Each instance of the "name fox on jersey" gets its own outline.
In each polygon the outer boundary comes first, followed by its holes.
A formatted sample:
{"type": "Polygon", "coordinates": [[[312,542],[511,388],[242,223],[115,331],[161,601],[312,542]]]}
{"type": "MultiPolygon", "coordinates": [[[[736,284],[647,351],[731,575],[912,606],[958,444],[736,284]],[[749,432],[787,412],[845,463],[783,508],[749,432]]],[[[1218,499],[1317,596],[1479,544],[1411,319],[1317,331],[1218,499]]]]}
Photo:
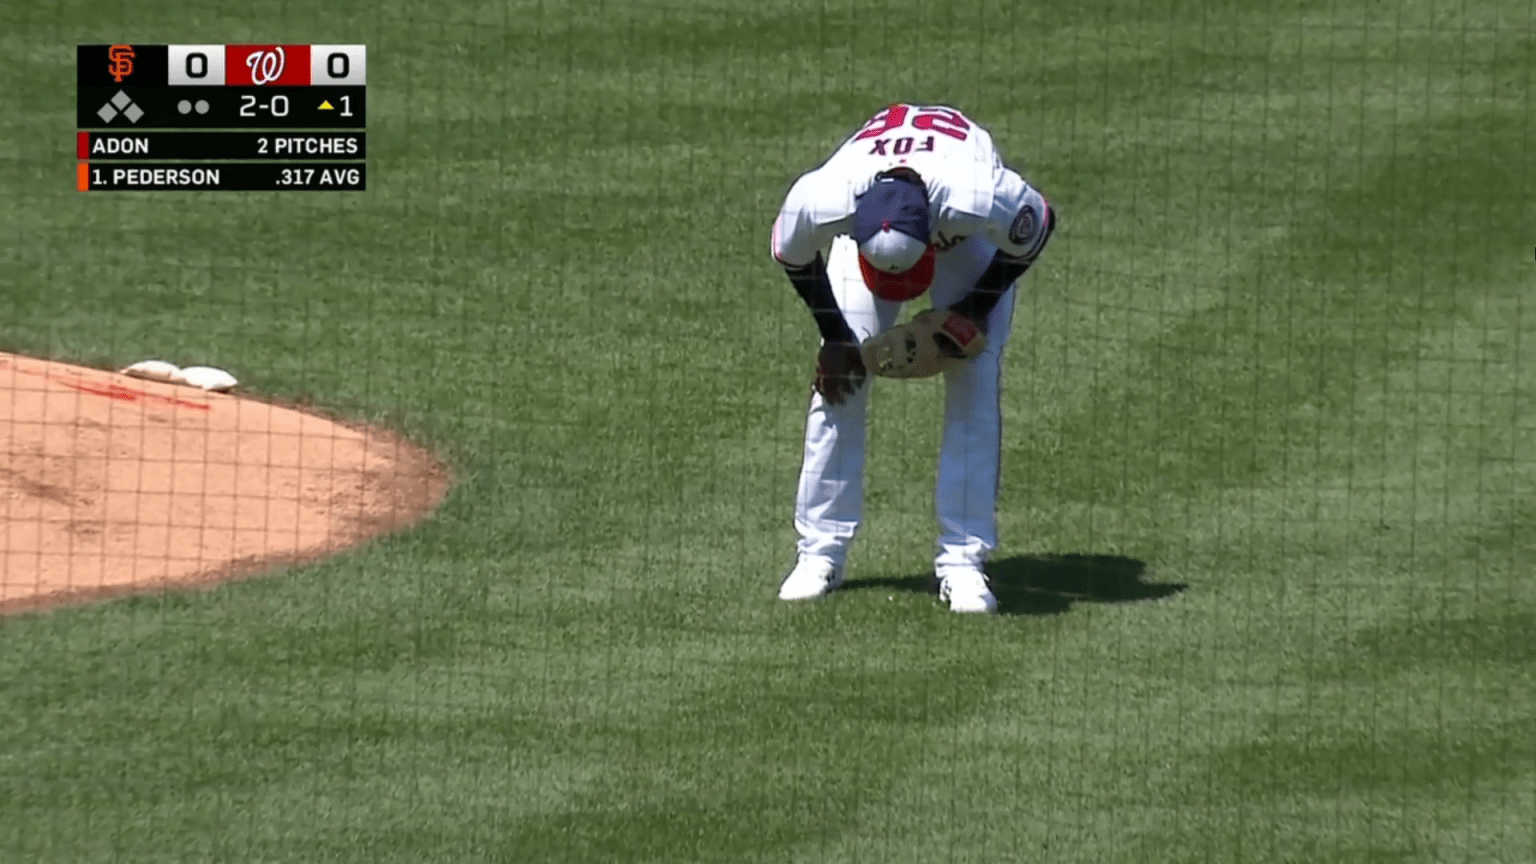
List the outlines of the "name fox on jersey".
{"type": "Polygon", "coordinates": [[[920,139],[909,136],[905,136],[897,138],[881,138],[873,140],[873,145],[866,155],[876,155],[883,156],[892,155],[901,156],[916,152],[934,152],[936,137],[931,135],[920,139]]]}

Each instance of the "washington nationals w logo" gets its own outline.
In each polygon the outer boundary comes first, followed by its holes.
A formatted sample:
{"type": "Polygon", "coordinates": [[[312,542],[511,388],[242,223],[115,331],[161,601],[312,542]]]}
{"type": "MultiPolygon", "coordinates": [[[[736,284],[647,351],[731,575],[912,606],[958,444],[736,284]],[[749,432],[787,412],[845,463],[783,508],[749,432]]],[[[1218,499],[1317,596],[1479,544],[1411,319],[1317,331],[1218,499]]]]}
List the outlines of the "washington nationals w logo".
{"type": "Polygon", "coordinates": [[[246,64],[251,70],[252,83],[259,86],[267,84],[277,80],[282,74],[286,60],[286,56],[283,48],[279,46],[272,51],[253,51],[246,57],[246,64]]]}

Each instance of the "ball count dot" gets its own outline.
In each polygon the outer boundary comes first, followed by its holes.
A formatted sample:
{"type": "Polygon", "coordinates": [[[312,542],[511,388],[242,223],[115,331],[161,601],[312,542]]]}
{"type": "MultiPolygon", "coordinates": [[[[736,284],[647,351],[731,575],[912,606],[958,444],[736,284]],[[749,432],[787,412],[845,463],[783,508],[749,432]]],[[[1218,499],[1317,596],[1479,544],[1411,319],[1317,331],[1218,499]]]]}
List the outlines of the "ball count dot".
{"type": "Polygon", "coordinates": [[[177,110],[182,114],[187,114],[193,109],[190,101],[183,99],[177,103],[177,110]]]}

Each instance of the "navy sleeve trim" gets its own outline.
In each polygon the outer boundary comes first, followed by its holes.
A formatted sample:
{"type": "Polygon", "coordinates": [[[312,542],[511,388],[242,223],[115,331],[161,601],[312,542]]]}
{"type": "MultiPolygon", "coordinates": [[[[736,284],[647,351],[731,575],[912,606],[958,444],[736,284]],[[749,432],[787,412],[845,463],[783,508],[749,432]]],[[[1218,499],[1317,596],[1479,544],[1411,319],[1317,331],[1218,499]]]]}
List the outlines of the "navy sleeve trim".
{"type": "Polygon", "coordinates": [[[984,322],[1006,291],[1028,270],[1056,227],[1056,213],[1053,207],[1048,213],[1046,228],[1034,254],[1026,258],[1014,257],[999,250],[988,267],[983,273],[971,293],[949,309],[978,322],[984,322]]]}
{"type": "Polygon", "coordinates": [[[799,267],[784,265],[785,271],[796,291],[812,313],[823,340],[829,343],[839,342],[856,343],[856,338],[838,306],[832,289],[823,258],[819,253],[812,263],[799,267]]]}

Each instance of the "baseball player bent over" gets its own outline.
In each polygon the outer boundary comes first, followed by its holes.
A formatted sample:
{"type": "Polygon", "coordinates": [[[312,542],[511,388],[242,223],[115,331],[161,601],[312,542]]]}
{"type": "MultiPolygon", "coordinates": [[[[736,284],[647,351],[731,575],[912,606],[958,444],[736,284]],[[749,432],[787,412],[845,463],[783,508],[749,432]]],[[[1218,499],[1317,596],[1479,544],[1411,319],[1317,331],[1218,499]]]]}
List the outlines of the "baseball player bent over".
{"type": "Polygon", "coordinates": [[[800,176],[790,189],[772,229],[771,250],[813,315],[822,339],[809,406],[795,512],[799,557],[778,591],[782,600],[803,600],[822,596],[842,584],[848,554],[862,519],[868,377],[917,378],[943,374],[946,393],[944,426],[936,489],[939,534],[934,565],[942,599],[956,612],[995,613],[997,604],[982,568],[997,541],[996,509],[1001,450],[1000,358],[1010,333],[1017,283],[1041,252],[1055,227],[1056,214],[1042,195],[1002,161],[989,132],[953,107],[895,104],[873,116],[818,167],[800,176]],[[932,307],[901,327],[893,327],[903,304],[929,293],[932,307]]]}

